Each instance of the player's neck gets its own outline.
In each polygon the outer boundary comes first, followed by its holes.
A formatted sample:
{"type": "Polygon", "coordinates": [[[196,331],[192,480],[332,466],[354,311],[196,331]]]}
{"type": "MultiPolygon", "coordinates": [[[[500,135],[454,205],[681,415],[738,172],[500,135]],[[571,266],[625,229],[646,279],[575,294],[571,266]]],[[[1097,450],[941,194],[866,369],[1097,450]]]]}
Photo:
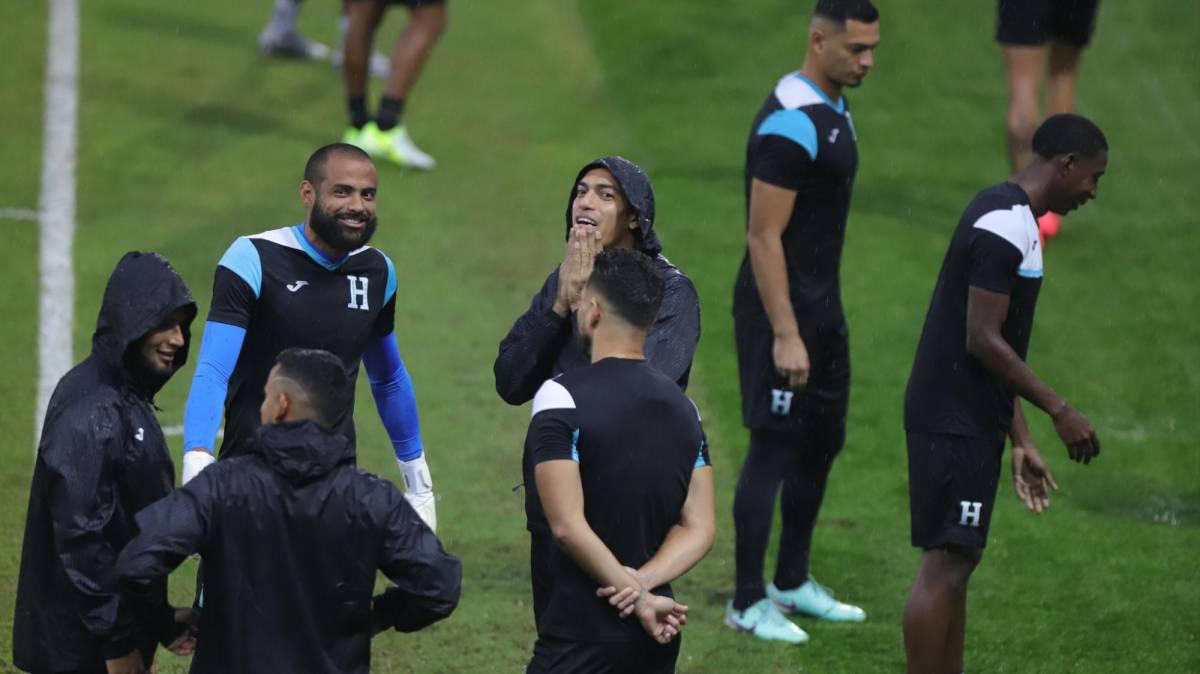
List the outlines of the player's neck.
{"type": "Polygon", "coordinates": [[[804,64],[800,70],[800,74],[821,89],[831,101],[837,101],[842,95],[842,87],[828,78],[806,58],[804,64]]]}
{"type": "Polygon", "coordinates": [[[1031,163],[1011,177],[1010,181],[1019,186],[1026,194],[1030,201],[1030,208],[1036,217],[1043,215],[1049,208],[1047,191],[1051,175],[1054,167],[1035,158],[1031,163]]]}
{"type": "Polygon", "coordinates": [[[608,329],[601,327],[594,332],[592,337],[591,362],[594,363],[606,358],[614,358],[634,360],[644,360],[644,346],[645,332],[616,328],[615,326],[608,329]]]}

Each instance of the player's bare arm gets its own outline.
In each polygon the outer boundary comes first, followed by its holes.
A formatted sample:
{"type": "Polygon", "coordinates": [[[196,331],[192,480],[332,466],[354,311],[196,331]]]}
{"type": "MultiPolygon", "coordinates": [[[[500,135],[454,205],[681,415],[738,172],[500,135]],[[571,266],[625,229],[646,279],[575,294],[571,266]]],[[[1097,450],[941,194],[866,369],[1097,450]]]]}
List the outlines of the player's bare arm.
{"type": "Polygon", "coordinates": [[[715,537],[715,517],[713,471],[712,466],[703,466],[693,470],[687,498],[681,511],[679,523],[671,528],[657,553],[638,570],[640,578],[647,588],[654,588],[672,582],[686,573],[711,550],[715,537]]]}
{"type": "Polygon", "coordinates": [[[1050,506],[1049,492],[1058,488],[1050,469],[1036,448],[1024,416],[1020,398],[1014,397],[1014,414],[1010,436],[1012,443],[1012,471],[1014,486],[1017,496],[1031,512],[1040,513],[1050,506]]]}
{"type": "MultiPolygon", "coordinates": [[[[679,523],[672,527],[655,555],[639,569],[628,569],[644,588],[651,589],[670,583],[685,574],[709,553],[715,539],[715,514],[712,466],[704,466],[693,470],[687,498],[681,511],[679,523]]],[[[632,612],[636,594],[629,588],[618,591],[616,587],[608,586],[597,589],[597,597],[608,598],[610,605],[619,610],[623,618],[632,612]]]]}
{"type": "Polygon", "coordinates": [[[774,334],[773,358],[777,372],[788,380],[788,386],[801,389],[807,382],[810,366],[808,354],[799,330],[789,293],[788,277],[782,240],[782,236],[788,225],[797,195],[796,191],[779,187],[755,178],[752,182],[749,211],[747,240],[749,255],[757,288],[774,334]]]}
{"type": "Polygon", "coordinates": [[[1054,422],[1056,431],[1066,447],[1072,460],[1088,463],[1099,454],[1100,446],[1093,427],[1087,419],[1039,378],[1011,347],[1001,334],[1001,327],[1007,315],[1010,299],[1008,295],[971,286],[968,293],[966,351],[1016,395],[1029,401],[1050,415],[1054,422]]]}
{"type": "Polygon", "coordinates": [[[583,490],[578,464],[571,460],[564,459],[540,462],[534,470],[538,492],[555,540],[559,547],[601,586],[611,586],[623,589],[634,588],[638,591],[634,611],[646,632],[658,642],[667,643],[677,634],[681,625],[677,616],[680,605],[668,598],[652,595],[634,576],[626,570],[588,524],[584,512],[583,490]]]}

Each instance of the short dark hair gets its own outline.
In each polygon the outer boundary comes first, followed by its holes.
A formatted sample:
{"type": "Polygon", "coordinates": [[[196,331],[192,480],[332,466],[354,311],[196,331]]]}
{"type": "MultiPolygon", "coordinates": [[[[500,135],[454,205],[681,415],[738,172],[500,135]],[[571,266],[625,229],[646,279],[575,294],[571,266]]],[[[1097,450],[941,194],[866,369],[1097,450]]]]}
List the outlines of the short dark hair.
{"type": "Polygon", "coordinates": [[[588,282],[590,288],[602,295],[621,318],[639,328],[648,329],[654,322],[663,298],[664,284],[650,257],[642,252],[630,249],[614,249],[601,252],[595,258],[593,270],[588,282]]]}
{"type": "Polygon", "coordinates": [[[814,11],[814,15],[843,25],[849,20],[867,23],[873,23],[879,20],[879,10],[868,0],[818,0],[814,11]]]}
{"type": "Polygon", "coordinates": [[[319,424],[330,429],[339,424],[347,409],[349,398],[349,379],[341,359],[328,351],[293,347],[286,349],[279,354],[275,361],[281,375],[295,382],[304,392],[319,424]]]}
{"type": "Polygon", "coordinates": [[[345,143],[333,143],[318,148],[308,159],[305,166],[303,179],[314,185],[319,185],[325,178],[325,168],[329,158],[335,154],[347,154],[367,161],[371,161],[370,155],[357,146],[345,143]]]}
{"type": "Polygon", "coordinates": [[[1040,158],[1049,159],[1066,154],[1075,154],[1087,157],[1095,157],[1099,152],[1109,150],[1106,137],[1097,125],[1085,117],[1071,113],[1061,113],[1047,118],[1035,132],[1032,142],[1032,149],[1040,158]]]}

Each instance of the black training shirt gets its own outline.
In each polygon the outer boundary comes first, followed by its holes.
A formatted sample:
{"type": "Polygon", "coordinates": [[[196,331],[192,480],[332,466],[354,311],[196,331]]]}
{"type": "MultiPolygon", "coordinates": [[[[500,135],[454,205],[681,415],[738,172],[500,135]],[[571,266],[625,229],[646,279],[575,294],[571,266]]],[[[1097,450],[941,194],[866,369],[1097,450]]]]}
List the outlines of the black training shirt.
{"type": "MultiPolygon", "coordinates": [[[[747,145],[744,181],[748,216],[752,179],[797,192],[796,203],[782,237],[791,301],[802,326],[814,324],[839,325],[844,319],[840,296],[839,268],[858,157],[855,132],[845,97],[832,101],[821,89],[797,72],[783,77],[763,104],[753,122],[747,145]]],[[[735,288],[734,311],[763,312],[748,253],[743,260],[735,288]]]]}
{"type": "MultiPolygon", "coordinates": [[[[533,414],[525,444],[534,463],[555,460],[572,460],[578,463],[583,488],[585,516],[590,526],[623,565],[638,569],[656,553],[671,528],[679,522],[694,468],[711,465],[696,408],[674,381],[642,361],[609,358],[544,383],[533,400],[533,414]]],[[[590,642],[620,642],[647,638],[636,619],[622,620],[606,600],[595,598],[597,583],[564,552],[556,556],[555,585],[538,633],[565,639],[590,642]]],[[[670,585],[657,588],[655,593],[670,596],[670,585]]],[[[538,495],[531,488],[530,497],[536,500],[538,495]]]]}
{"type": "Polygon", "coordinates": [[[1037,298],[1043,277],[1042,253],[1037,225],[1027,194],[1015,183],[1007,182],[979,192],[962,215],[943,262],[924,325],[907,390],[905,404],[905,428],[911,431],[941,432],[976,437],[1008,433],[1013,416],[1013,394],[966,352],[966,323],[968,288],[972,286],[1010,296],[1010,305],[1000,333],[1022,359],[1026,359],[1037,298]]]}

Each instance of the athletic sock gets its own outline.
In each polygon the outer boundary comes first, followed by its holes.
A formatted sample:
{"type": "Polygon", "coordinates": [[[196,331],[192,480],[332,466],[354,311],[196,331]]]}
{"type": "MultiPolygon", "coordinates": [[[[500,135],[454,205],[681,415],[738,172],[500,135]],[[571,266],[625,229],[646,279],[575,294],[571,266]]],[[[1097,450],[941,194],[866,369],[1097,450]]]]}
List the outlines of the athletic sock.
{"type": "Polygon", "coordinates": [[[381,99],[380,108],[376,119],[378,127],[382,131],[388,131],[397,126],[400,125],[402,117],[405,101],[402,97],[396,98],[385,96],[381,99]]]}
{"type": "Polygon", "coordinates": [[[268,24],[268,30],[279,33],[297,32],[297,20],[301,7],[301,3],[296,0],[275,0],[274,10],[268,24]]]}
{"type": "Polygon", "coordinates": [[[799,438],[793,435],[752,430],[749,448],[736,489],[734,503],[735,533],[735,564],[736,582],[733,603],[734,610],[743,611],[766,596],[763,569],[765,555],[770,535],[777,493],[785,476],[793,473],[799,438]]]}
{"type": "Polygon", "coordinates": [[[800,453],[795,470],[784,480],[781,496],[782,527],[774,583],[779,590],[796,589],[807,582],[809,573],[809,559],[813,534],[830,470],[836,450],[826,453],[809,447],[797,448],[800,453]]]}
{"type": "Polygon", "coordinates": [[[365,124],[369,121],[369,117],[366,108],[365,96],[351,96],[347,98],[350,117],[350,122],[353,127],[357,129],[362,129],[365,124]]]}

